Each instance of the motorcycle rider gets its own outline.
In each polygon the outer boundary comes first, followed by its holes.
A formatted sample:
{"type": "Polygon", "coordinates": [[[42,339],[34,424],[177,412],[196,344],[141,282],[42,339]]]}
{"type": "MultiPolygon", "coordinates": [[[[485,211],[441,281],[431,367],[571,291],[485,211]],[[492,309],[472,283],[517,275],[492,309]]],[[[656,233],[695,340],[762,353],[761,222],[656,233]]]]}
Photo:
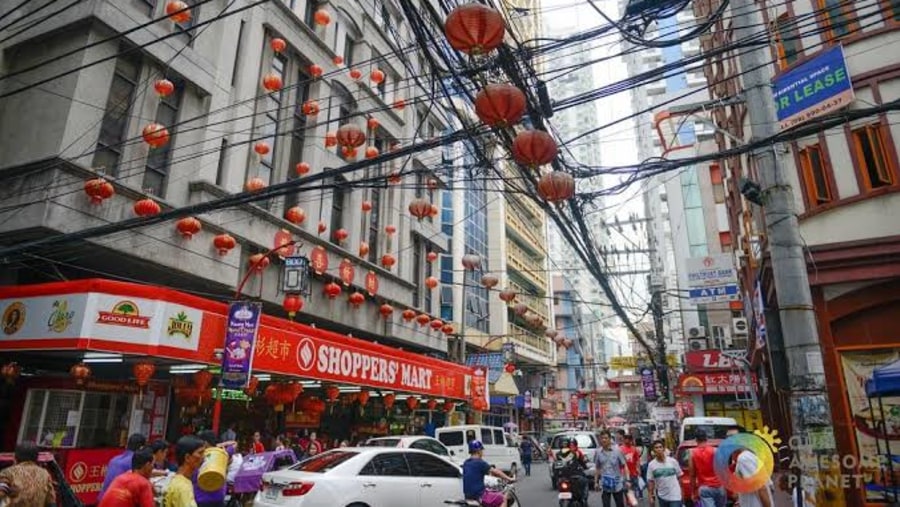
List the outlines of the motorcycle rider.
{"type": "Polygon", "coordinates": [[[501,478],[511,483],[516,480],[482,459],[484,447],[480,440],[471,440],[468,444],[470,457],[462,464],[464,497],[468,500],[478,500],[483,507],[507,507],[509,498],[501,492],[487,490],[484,484],[484,476],[491,475],[501,478]]]}
{"type": "Polygon", "coordinates": [[[569,439],[566,446],[559,454],[557,459],[570,462],[563,465],[563,470],[571,470],[567,475],[570,480],[573,484],[573,491],[578,492],[578,497],[584,499],[587,503],[587,482],[583,473],[587,468],[587,460],[583,451],[579,448],[577,439],[573,437],[569,439]]]}

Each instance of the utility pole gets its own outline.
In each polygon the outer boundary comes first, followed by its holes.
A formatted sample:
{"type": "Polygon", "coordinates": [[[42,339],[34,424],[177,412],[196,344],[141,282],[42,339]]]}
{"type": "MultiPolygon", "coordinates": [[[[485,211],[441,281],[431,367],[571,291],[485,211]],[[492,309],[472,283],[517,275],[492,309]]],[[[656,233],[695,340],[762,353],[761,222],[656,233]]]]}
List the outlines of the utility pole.
{"type": "MultiPolygon", "coordinates": [[[[794,437],[810,437],[800,402],[804,399],[819,398],[813,402],[818,409],[830,412],[821,364],[821,353],[802,240],[793,201],[794,197],[783,167],[783,151],[780,146],[768,146],[752,151],[750,156],[756,167],[763,198],[762,208],[767,228],[767,234],[788,373],[792,432],[794,437]]],[[[779,130],[771,87],[772,68],[768,45],[761,45],[750,51],[741,51],[739,55],[744,88],[743,92],[749,116],[753,139],[768,138],[776,134],[779,130]]],[[[746,40],[757,33],[764,24],[760,11],[754,0],[732,0],[731,5],[734,23],[734,40],[746,40]]],[[[823,452],[834,446],[833,430],[829,427],[816,428],[818,436],[827,436],[827,432],[831,432],[828,445],[821,439],[816,439],[823,452]]]]}
{"type": "Polygon", "coordinates": [[[662,295],[662,287],[657,285],[653,287],[651,301],[652,311],[655,329],[655,334],[658,358],[657,359],[657,374],[660,385],[660,405],[668,405],[671,401],[667,357],[667,353],[663,322],[662,295]]]}

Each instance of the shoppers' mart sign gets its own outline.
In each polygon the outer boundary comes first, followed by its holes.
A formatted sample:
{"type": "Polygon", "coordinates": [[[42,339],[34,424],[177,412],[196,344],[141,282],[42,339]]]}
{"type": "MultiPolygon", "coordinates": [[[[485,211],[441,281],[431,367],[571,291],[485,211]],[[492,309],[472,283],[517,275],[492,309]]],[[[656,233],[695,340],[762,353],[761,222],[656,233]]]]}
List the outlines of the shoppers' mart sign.
{"type": "Polygon", "coordinates": [[[823,115],[830,113],[848,105],[854,98],[853,86],[846,65],[842,46],[837,45],[814,58],[777,77],[773,84],[773,93],[777,116],[782,129],[786,129],[823,115]]]}

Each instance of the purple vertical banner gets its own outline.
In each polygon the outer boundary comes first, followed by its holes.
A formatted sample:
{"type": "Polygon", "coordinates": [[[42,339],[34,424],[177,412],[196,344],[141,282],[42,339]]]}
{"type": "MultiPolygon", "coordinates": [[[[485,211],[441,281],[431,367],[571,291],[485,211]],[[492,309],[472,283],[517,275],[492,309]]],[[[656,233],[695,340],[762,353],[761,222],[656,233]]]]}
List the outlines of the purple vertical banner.
{"type": "Polygon", "coordinates": [[[643,368],[641,371],[641,379],[645,400],[651,402],[657,400],[657,393],[653,370],[650,368],[643,368]]]}
{"type": "Polygon", "coordinates": [[[530,416],[532,413],[532,393],[530,390],[526,390],[523,397],[523,407],[527,416],[530,416]]]}
{"type": "Polygon", "coordinates": [[[222,368],[222,386],[229,389],[241,389],[247,386],[251,374],[255,342],[257,337],[262,309],[261,303],[241,302],[235,302],[230,304],[226,325],[226,330],[222,368]]]}

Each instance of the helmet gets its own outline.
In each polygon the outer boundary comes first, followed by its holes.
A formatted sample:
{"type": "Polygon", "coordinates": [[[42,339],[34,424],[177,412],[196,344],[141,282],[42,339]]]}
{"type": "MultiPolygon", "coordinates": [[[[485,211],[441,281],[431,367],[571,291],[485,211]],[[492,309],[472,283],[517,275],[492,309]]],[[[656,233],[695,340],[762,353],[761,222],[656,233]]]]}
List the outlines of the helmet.
{"type": "Polygon", "coordinates": [[[567,446],[572,447],[578,447],[578,443],[577,438],[572,437],[574,438],[570,438],[567,443],[567,446]]]}
{"type": "Polygon", "coordinates": [[[473,453],[484,449],[484,447],[481,441],[477,440],[473,440],[468,443],[468,445],[469,453],[473,453]]]}

